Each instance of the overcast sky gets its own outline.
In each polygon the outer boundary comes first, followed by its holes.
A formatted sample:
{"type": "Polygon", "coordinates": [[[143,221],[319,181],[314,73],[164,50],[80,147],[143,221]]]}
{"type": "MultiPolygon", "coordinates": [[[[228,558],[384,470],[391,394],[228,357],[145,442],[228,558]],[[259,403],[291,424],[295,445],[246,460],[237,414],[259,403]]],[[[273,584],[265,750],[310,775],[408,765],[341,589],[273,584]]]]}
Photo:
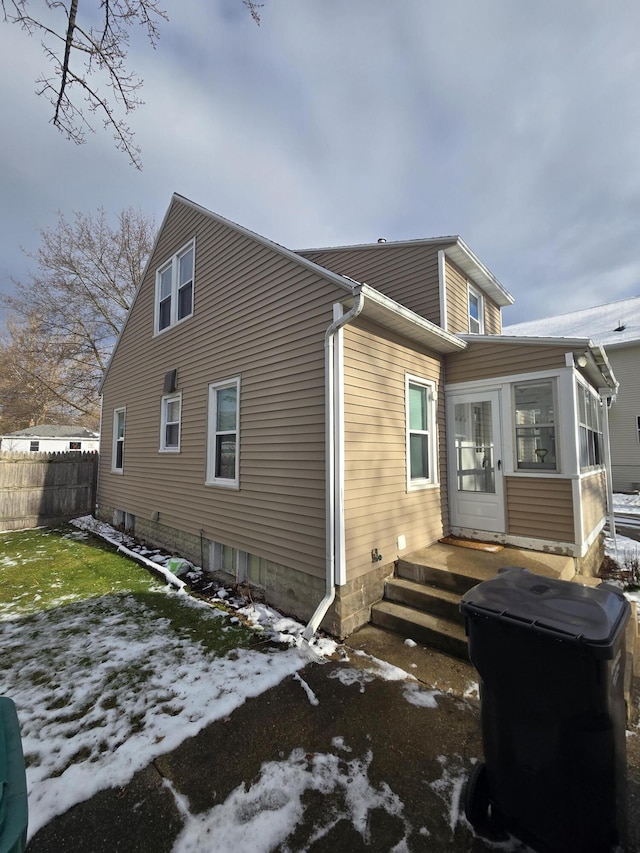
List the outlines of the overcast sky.
{"type": "MultiPolygon", "coordinates": [[[[40,228],[54,224],[58,209],[66,214],[137,207],[161,221],[173,191],[291,248],[459,234],[517,300],[502,313],[505,325],[640,294],[640,91],[640,2],[632,0],[265,0],[260,28],[239,0],[164,0],[171,21],[161,26],[161,39],[155,52],[139,35],[132,39],[130,66],[144,78],[143,105],[129,119],[143,153],[144,170],[137,172],[113,145],[110,133],[99,130],[82,148],[71,144],[50,124],[51,106],[34,94],[36,78],[46,67],[39,40],[0,20],[0,153],[1,173],[0,290],[9,291],[11,277],[27,278],[30,263],[20,249],[36,250],[40,228]]],[[[80,0],[79,13],[97,4],[99,0],[80,0]]]]}

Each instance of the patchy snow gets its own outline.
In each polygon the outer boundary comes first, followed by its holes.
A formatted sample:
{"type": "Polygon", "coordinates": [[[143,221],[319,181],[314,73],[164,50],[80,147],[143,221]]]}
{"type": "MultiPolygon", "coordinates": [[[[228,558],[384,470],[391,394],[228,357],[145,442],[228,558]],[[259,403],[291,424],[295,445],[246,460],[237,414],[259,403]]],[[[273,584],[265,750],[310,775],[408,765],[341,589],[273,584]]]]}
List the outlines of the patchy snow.
{"type": "MultiPolygon", "coordinates": [[[[187,800],[173,790],[185,819],[185,826],[173,849],[182,853],[201,853],[206,850],[232,850],[236,853],[268,853],[285,841],[294,826],[301,820],[304,810],[303,798],[307,791],[316,791],[325,795],[340,794],[341,808],[327,812],[324,822],[319,824],[307,846],[311,846],[327,835],[334,826],[344,819],[348,820],[360,835],[367,846],[370,842],[369,815],[374,809],[380,809],[404,821],[406,836],[412,829],[404,817],[404,805],[385,782],[374,788],[367,773],[373,757],[371,751],[362,759],[355,758],[350,761],[332,754],[307,754],[301,749],[296,749],[283,761],[264,762],[259,778],[249,786],[241,785],[231,793],[224,803],[203,814],[192,816],[187,800]]],[[[404,839],[392,849],[399,853],[408,848],[404,839]]]]}
{"type": "Polygon", "coordinates": [[[613,508],[615,513],[619,513],[631,515],[640,515],[640,495],[636,494],[625,494],[615,493],[613,496],[613,508]]]}
{"type": "MultiPolygon", "coordinates": [[[[18,709],[27,766],[30,838],[52,818],[107,787],[126,785],[133,775],[159,755],[173,749],[213,721],[228,715],[249,697],[258,695],[306,665],[305,659],[294,649],[235,650],[222,658],[207,651],[200,644],[181,638],[169,629],[168,620],[160,618],[132,595],[104,597],[41,613],[37,617],[3,622],[0,626],[0,639],[3,649],[3,692],[12,697],[18,709]]],[[[204,608],[208,619],[224,618],[219,611],[181,595],[183,606],[204,608]]]]}
{"type": "Polygon", "coordinates": [[[413,640],[410,638],[408,638],[404,640],[404,644],[411,648],[415,648],[418,644],[413,640]]]}

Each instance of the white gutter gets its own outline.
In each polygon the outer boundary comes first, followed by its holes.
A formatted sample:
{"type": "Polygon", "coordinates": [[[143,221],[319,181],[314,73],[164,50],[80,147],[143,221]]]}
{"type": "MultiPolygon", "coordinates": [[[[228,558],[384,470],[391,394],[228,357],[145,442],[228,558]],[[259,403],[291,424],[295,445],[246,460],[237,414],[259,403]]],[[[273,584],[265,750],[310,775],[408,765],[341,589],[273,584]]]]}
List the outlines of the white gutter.
{"type": "MultiPolygon", "coordinates": [[[[336,474],[336,436],[342,429],[336,397],[336,382],[335,337],[339,330],[357,317],[364,309],[364,297],[361,287],[355,287],[353,293],[355,300],[353,307],[345,314],[333,321],[326,331],[324,343],[325,351],[325,498],[326,528],[326,592],[303,632],[303,638],[307,642],[311,640],[335,598],[335,575],[336,551],[342,548],[341,541],[336,548],[337,529],[336,509],[342,507],[340,498],[342,484],[336,474]]],[[[341,523],[338,530],[342,530],[341,523]]]]}

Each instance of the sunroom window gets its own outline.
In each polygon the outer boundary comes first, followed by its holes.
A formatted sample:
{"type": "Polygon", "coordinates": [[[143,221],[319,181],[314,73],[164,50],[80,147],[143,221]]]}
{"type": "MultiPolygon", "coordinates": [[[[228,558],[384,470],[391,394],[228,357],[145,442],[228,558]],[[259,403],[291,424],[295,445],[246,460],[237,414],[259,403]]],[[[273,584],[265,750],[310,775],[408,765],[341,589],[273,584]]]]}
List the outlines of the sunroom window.
{"type": "Polygon", "coordinates": [[[580,470],[603,465],[603,443],[601,409],[600,399],[588,388],[578,383],[579,432],[580,438],[580,470]]]}
{"type": "Polygon", "coordinates": [[[515,420],[516,462],[518,470],[557,470],[556,445],[555,387],[552,379],[517,384],[513,385],[515,420]]]}
{"type": "Polygon", "coordinates": [[[195,250],[193,240],[171,258],[156,273],[155,331],[160,332],[191,316],[193,312],[194,266],[195,250]]]}

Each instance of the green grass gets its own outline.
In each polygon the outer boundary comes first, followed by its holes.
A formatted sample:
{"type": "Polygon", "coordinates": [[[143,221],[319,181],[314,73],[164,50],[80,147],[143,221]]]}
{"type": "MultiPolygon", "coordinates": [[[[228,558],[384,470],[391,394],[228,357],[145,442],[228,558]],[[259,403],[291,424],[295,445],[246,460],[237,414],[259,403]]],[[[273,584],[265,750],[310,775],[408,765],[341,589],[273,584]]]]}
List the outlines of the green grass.
{"type": "MultiPolygon", "coordinates": [[[[218,616],[206,607],[195,605],[189,596],[164,593],[166,585],[140,564],[116,552],[114,546],[69,525],[54,529],[41,529],[0,534],[0,618],[30,617],[42,612],[59,609],[67,614],[72,606],[92,599],[94,613],[113,609],[113,596],[130,595],[146,608],[152,617],[188,643],[200,643],[210,652],[225,654],[235,648],[252,646],[260,639],[255,632],[218,616]]],[[[79,625],[68,628],[69,633],[85,631],[84,626],[79,625]]],[[[42,672],[43,679],[48,678],[48,672],[42,672]]]]}
{"type": "Polygon", "coordinates": [[[113,547],[70,526],[65,526],[55,529],[40,529],[0,534],[0,613],[11,610],[14,615],[37,612],[80,600],[120,592],[147,592],[162,586],[148,572],[132,561],[117,553],[113,547]]]}

